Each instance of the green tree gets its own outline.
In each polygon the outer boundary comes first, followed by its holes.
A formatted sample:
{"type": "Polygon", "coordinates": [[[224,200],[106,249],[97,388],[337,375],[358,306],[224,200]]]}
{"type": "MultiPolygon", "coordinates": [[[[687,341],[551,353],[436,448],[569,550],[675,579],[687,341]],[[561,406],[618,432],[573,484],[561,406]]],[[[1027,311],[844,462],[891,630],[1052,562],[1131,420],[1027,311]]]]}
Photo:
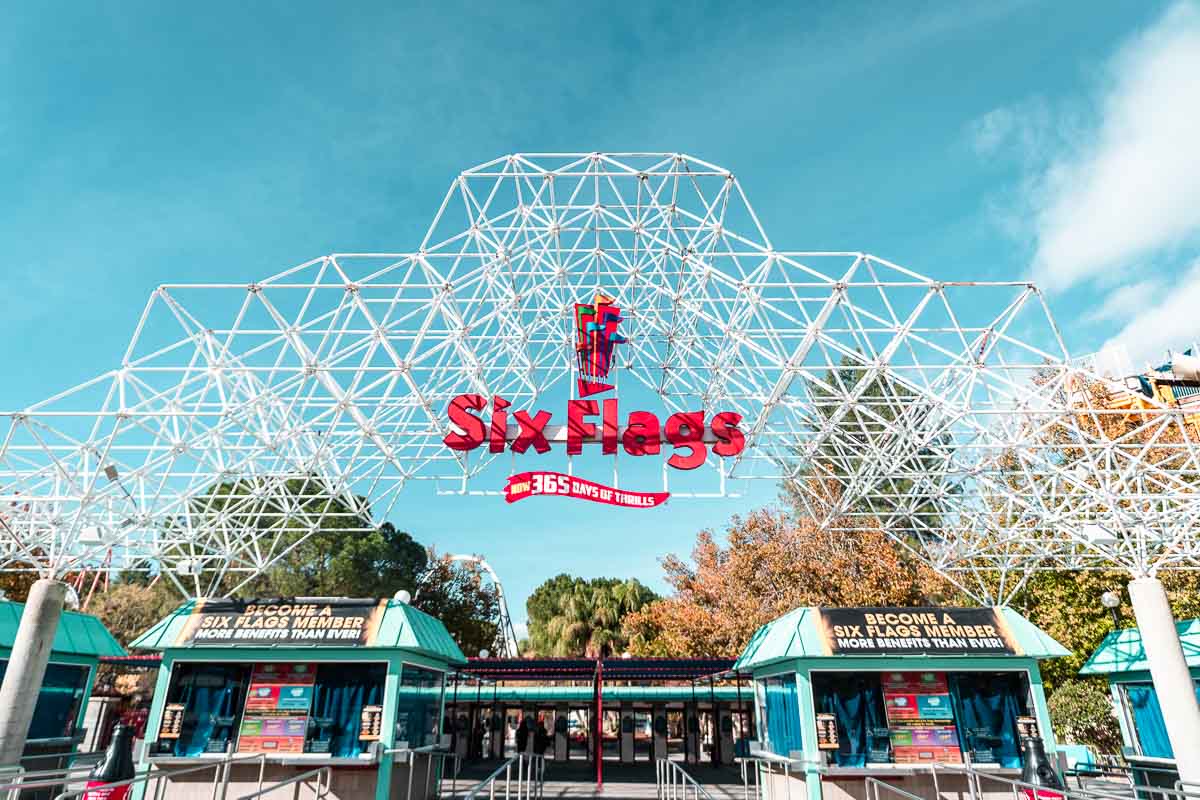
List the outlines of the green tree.
{"type": "Polygon", "coordinates": [[[385,522],[372,532],[347,534],[323,530],[302,540],[255,584],[254,593],[260,596],[324,596],[389,597],[401,588],[415,594],[417,587],[425,581],[429,565],[428,553],[409,533],[397,530],[391,523],[385,522]]]}
{"type": "Polygon", "coordinates": [[[636,579],[597,578],[590,580],[561,574],[546,581],[533,592],[526,604],[529,623],[529,649],[531,654],[541,656],[579,656],[596,657],[624,651],[628,642],[622,630],[622,619],[659,598],[636,579]]]}
{"type": "Polygon", "coordinates": [[[484,648],[493,653],[499,652],[499,599],[494,587],[484,581],[482,572],[476,564],[453,563],[446,557],[439,558],[430,552],[428,566],[422,573],[412,600],[413,606],[441,620],[467,656],[474,656],[484,648]]]}
{"type": "Polygon", "coordinates": [[[1054,731],[1060,742],[1087,745],[1096,752],[1108,754],[1119,753],[1122,745],[1122,739],[1118,724],[1112,713],[1111,699],[1104,679],[1071,679],[1061,684],[1048,701],[1048,705],[1054,731]]]}

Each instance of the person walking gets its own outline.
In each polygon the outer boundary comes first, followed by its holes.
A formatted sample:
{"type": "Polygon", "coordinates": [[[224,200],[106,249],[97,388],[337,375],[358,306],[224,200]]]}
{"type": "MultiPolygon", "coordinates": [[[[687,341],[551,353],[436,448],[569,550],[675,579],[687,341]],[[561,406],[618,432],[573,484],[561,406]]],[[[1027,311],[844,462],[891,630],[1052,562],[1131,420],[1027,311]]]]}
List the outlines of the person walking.
{"type": "Polygon", "coordinates": [[[550,741],[550,737],[545,725],[544,720],[541,720],[534,734],[534,738],[533,749],[535,754],[539,756],[544,756],[550,741]]]}
{"type": "Polygon", "coordinates": [[[529,728],[531,720],[524,716],[520,719],[516,733],[516,739],[517,753],[525,753],[529,740],[529,728]]]}

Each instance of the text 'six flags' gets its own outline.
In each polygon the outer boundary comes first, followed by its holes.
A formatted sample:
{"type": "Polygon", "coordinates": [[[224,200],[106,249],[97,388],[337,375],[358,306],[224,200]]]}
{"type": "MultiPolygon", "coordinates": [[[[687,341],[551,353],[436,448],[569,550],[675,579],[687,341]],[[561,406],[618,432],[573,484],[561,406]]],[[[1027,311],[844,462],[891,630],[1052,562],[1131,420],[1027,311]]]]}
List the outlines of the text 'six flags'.
{"type": "Polygon", "coordinates": [[[506,503],[513,503],[531,496],[544,495],[567,497],[630,508],[648,508],[660,505],[668,499],[669,492],[637,492],[610,487],[584,479],[557,472],[540,471],[520,473],[510,476],[504,490],[506,503]]]}

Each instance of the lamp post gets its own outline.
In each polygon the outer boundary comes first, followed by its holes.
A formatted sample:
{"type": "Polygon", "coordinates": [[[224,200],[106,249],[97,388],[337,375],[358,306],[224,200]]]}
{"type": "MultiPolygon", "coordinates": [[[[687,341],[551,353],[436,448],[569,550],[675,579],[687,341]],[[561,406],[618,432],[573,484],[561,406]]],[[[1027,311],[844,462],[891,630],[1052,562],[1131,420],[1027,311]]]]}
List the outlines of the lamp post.
{"type": "Polygon", "coordinates": [[[1101,599],[1102,605],[1110,611],[1114,625],[1114,630],[1120,629],[1120,622],[1117,610],[1121,604],[1121,599],[1119,593],[1112,591],[1107,591],[1102,594],[1101,599]]]}

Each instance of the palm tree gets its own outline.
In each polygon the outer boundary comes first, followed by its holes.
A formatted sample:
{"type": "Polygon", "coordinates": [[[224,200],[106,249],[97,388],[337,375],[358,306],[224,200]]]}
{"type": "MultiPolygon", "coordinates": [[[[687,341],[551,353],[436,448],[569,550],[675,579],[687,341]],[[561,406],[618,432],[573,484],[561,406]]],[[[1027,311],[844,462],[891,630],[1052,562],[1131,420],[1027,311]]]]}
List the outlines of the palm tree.
{"type": "Polygon", "coordinates": [[[571,656],[602,657],[623,650],[627,643],[621,634],[621,620],[627,613],[639,609],[656,597],[652,592],[635,579],[624,580],[602,579],[587,582],[577,578],[567,590],[559,595],[554,615],[546,622],[543,633],[535,637],[531,635],[535,649],[545,655],[564,657],[571,656]]]}

